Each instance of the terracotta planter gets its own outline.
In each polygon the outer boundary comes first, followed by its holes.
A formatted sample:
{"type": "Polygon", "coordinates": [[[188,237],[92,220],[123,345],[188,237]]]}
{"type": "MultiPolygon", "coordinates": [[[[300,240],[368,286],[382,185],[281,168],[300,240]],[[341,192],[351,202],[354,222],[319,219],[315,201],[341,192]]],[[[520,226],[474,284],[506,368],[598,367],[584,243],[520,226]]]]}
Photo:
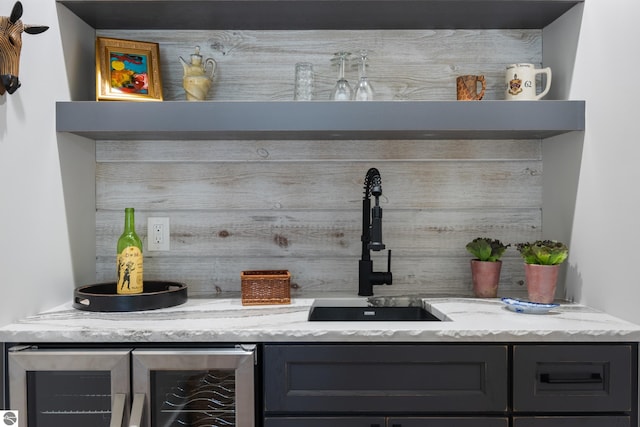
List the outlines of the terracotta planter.
{"type": "Polygon", "coordinates": [[[487,261],[482,261],[474,259],[471,263],[473,290],[475,297],[482,298],[493,298],[497,297],[497,293],[499,282],[502,262],[500,261],[493,262],[487,261]]]}
{"type": "Polygon", "coordinates": [[[525,262],[525,276],[529,301],[541,303],[551,303],[554,301],[557,281],[560,265],[544,265],[526,264],[525,262]]]}

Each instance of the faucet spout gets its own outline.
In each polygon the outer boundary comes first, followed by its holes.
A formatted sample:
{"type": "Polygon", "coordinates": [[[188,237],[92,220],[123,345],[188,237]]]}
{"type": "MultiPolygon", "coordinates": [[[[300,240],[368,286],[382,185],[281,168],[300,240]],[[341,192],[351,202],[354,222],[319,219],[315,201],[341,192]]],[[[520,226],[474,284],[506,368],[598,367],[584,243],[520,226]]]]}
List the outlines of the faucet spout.
{"type": "Polygon", "coordinates": [[[382,182],[379,171],[375,168],[370,168],[365,176],[363,204],[363,223],[361,240],[362,242],[362,254],[359,264],[359,288],[358,295],[363,296],[373,296],[373,285],[392,284],[392,275],[390,267],[391,263],[391,250],[388,251],[388,265],[387,272],[374,272],[370,251],[380,251],[386,248],[382,241],[382,209],[379,204],[379,198],[382,194],[382,182]],[[375,197],[375,205],[371,209],[371,196],[375,197]]]}

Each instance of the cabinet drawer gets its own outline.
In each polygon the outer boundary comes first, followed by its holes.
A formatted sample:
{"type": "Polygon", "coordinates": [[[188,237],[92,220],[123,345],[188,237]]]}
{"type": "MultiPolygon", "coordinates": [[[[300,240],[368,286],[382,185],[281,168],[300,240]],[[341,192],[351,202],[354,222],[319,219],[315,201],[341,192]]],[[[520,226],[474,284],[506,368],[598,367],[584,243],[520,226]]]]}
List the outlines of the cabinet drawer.
{"type": "MultiPolygon", "coordinates": [[[[485,418],[457,417],[445,418],[423,417],[402,417],[385,419],[384,417],[269,417],[265,419],[264,427],[375,427],[509,427],[509,422],[507,418],[485,418]]],[[[619,427],[621,426],[615,425],[611,427],[619,427]]]]}
{"type": "Polygon", "coordinates": [[[508,387],[507,347],[503,345],[264,345],[264,399],[266,412],[306,413],[370,413],[387,414],[412,412],[423,413],[506,411],[508,387]]]}
{"type": "Polygon", "coordinates": [[[630,417],[624,416],[583,416],[561,417],[514,417],[513,427],[631,427],[631,422],[630,417]]]}
{"type": "Polygon", "coordinates": [[[635,394],[632,389],[637,373],[637,347],[629,345],[515,345],[514,349],[513,372],[513,386],[514,390],[513,409],[517,412],[569,412],[573,411],[588,412],[624,412],[632,410],[632,398],[635,394]]]}
{"type": "Polygon", "coordinates": [[[396,418],[388,418],[387,427],[509,427],[509,422],[508,418],[491,418],[469,417],[455,417],[445,418],[423,417],[412,417],[408,418],[402,417],[396,418]]]}
{"type": "Polygon", "coordinates": [[[264,421],[264,427],[351,427],[385,427],[385,417],[296,417],[267,417],[264,421]]]}

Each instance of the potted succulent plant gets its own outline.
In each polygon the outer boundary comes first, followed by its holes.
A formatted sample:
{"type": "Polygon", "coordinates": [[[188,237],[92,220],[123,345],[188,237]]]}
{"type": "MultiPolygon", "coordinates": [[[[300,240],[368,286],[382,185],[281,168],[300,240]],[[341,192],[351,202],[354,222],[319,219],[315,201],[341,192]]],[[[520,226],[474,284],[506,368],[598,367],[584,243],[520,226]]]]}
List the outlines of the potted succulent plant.
{"type": "Polygon", "coordinates": [[[471,260],[471,264],[473,291],[475,296],[481,298],[493,298],[497,297],[497,293],[502,263],[500,259],[510,244],[503,244],[500,240],[481,237],[473,240],[466,245],[466,250],[476,257],[471,260]]]}
{"type": "Polygon", "coordinates": [[[539,240],[531,243],[519,243],[515,245],[522,257],[525,263],[525,276],[529,300],[533,302],[546,303],[552,303],[555,298],[555,293],[559,268],[562,263],[568,258],[568,248],[564,243],[552,240],[539,240]]]}

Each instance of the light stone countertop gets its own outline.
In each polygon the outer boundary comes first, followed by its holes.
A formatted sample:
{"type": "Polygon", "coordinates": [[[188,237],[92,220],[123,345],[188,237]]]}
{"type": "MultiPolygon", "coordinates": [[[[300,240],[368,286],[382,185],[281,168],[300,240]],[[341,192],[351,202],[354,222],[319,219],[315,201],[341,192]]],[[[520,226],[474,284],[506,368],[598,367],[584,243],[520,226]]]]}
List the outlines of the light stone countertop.
{"type": "Polygon", "coordinates": [[[522,314],[508,311],[500,299],[448,298],[419,297],[423,304],[444,321],[436,322],[411,321],[407,322],[308,322],[306,316],[315,298],[294,296],[290,305],[242,306],[240,298],[215,297],[211,298],[191,298],[184,304],[168,308],[141,312],[103,313],[78,310],[72,307],[71,302],[0,328],[0,341],[16,343],[125,343],[156,342],[161,343],[232,342],[236,343],[273,342],[534,342],[627,342],[640,341],[640,326],[581,305],[566,303],[546,314],[522,314]]]}

